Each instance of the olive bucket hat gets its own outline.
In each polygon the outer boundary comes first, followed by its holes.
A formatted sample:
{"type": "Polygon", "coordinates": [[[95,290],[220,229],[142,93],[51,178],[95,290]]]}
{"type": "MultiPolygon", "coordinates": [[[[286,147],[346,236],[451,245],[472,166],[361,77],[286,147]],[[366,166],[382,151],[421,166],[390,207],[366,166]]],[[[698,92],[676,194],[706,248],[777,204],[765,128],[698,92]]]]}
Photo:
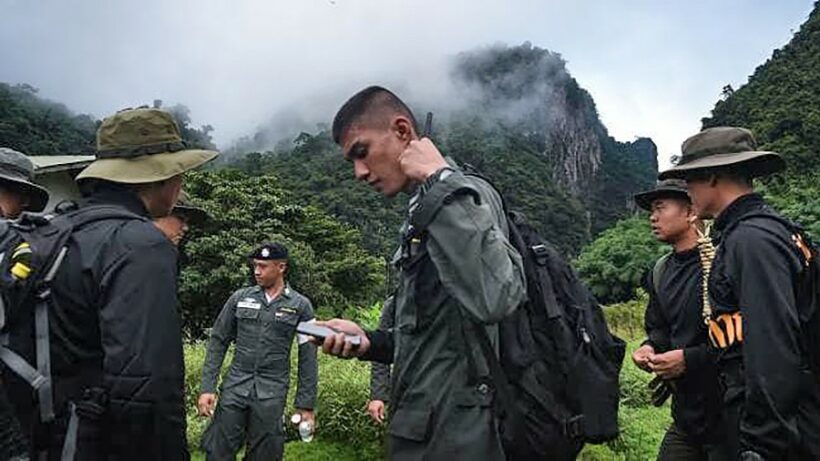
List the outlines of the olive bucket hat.
{"type": "Polygon", "coordinates": [[[5,183],[13,187],[17,187],[23,191],[29,199],[27,211],[38,212],[42,212],[49,200],[49,194],[47,190],[34,182],[34,166],[30,159],[23,154],[15,150],[5,147],[0,147],[0,184],[5,183]]]}
{"type": "Polygon", "coordinates": [[[657,182],[654,188],[650,190],[636,194],[634,198],[637,205],[644,210],[651,211],[653,202],[658,199],[671,197],[675,198],[679,198],[690,201],[685,181],[678,179],[665,179],[657,182]]]}
{"type": "Polygon", "coordinates": [[[735,167],[752,177],[765,176],[781,170],[785,168],[785,160],[777,153],[757,150],[757,144],[751,131],[745,128],[731,127],[716,127],[706,129],[684,141],[682,145],[682,155],[677,165],[659,174],[659,179],[680,178],[685,178],[697,172],[701,172],[724,167],[735,167]]]}
{"type": "Polygon", "coordinates": [[[205,210],[196,206],[193,202],[190,197],[185,191],[181,191],[176,204],[173,208],[171,214],[180,216],[186,220],[191,225],[197,226],[200,225],[209,219],[209,216],[205,210]]]}
{"type": "Polygon", "coordinates": [[[123,110],[103,120],[97,132],[97,159],[77,176],[77,180],[90,179],[101,179],[119,183],[135,184],[162,181],[203,165],[219,155],[214,151],[188,148],[182,140],[178,126],[170,114],[159,109],[145,108],[123,110]]]}

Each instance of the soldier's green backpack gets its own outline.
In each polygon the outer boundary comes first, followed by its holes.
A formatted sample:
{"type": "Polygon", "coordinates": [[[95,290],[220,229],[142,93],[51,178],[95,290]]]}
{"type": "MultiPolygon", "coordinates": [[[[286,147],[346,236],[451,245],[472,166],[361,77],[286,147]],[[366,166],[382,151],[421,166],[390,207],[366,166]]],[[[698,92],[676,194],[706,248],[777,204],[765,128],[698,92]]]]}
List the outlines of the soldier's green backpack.
{"type": "Polygon", "coordinates": [[[25,214],[17,221],[0,220],[0,362],[5,365],[4,380],[20,378],[33,389],[41,423],[54,420],[54,415],[49,336],[49,308],[54,301],[51,284],[67,253],[69,240],[74,231],[91,223],[108,219],[144,219],[119,207],[98,205],[78,209],[74,206],[66,207],[65,213],[44,215],[25,214]]]}
{"type": "MultiPolygon", "coordinates": [[[[575,458],[585,443],[602,443],[618,436],[619,375],[625,352],[625,343],[609,332],[600,305],[563,257],[529,225],[521,213],[508,212],[509,240],[522,256],[527,284],[528,300],[499,324],[499,355],[498,359],[483,327],[465,316],[463,324],[466,339],[479,343],[490,369],[489,376],[482,376],[476,365],[471,365],[477,382],[496,389],[495,410],[508,460],[567,460],[575,458]]],[[[440,208],[460,194],[470,194],[477,202],[481,199],[471,188],[452,190],[438,186],[427,193],[441,194],[436,206],[414,212],[410,223],[417,232],[423,232],[440,208]]],[[[474,173],[467,173],[482,179],[492,185],[490,181],[474,173]]]]}

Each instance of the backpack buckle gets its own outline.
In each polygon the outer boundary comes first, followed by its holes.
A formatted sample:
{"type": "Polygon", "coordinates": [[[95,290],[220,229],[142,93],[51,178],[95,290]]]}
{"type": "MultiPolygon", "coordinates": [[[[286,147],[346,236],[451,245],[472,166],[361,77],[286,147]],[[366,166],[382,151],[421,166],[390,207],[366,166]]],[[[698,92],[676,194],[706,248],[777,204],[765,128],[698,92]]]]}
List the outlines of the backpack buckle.
{"type": "Polygon", "coordinates": [[[583,427],[584,415],[580,414],[575,416],[571,417],[564,421],[564,433],[567,437],[575,439],[583,437],[583,427]]]}
{"type": "Polygon", "coordinates": [[[545,245],[543,244],[532,245],[531,249],[536,256],[539,257],[546,257],[548,253],[548,251],[545,245]]]}
{"type": "Polygon", "coordinates": [[[540,265],[545,265],[547,260],[549,256],[549,251],[546,245],[542,244],[539,244],[531,246],[531,250],[534,255],[536,262],[540,265]]]}

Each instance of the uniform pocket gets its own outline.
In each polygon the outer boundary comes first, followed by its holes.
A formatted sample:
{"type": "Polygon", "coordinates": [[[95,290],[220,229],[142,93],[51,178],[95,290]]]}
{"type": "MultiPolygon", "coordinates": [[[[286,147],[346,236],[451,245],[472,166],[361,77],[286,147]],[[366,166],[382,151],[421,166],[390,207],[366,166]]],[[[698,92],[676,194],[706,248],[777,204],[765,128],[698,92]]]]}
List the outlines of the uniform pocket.
{"type": "Polygon", "coordinates": [[[236,310],[235,317],[239,319],[254,319],[258,318],[260,309],[246,308],[242,307],[238,307],[236,310]]]}
{"type": "Polygon", "coordinates": [[[392,436],[419,442],[423,442],[427,441],[429,437],[432,415],[432,410],[429,408],[399,408],[391,417],[389,432],[392,436]]]}
{"type": "Polygon", "coordinates": [[[289,313],[280,311],[274,312],[274,319],[277,324],[291,326],[297,326],[300,317],[298,313],[289,313]]]}

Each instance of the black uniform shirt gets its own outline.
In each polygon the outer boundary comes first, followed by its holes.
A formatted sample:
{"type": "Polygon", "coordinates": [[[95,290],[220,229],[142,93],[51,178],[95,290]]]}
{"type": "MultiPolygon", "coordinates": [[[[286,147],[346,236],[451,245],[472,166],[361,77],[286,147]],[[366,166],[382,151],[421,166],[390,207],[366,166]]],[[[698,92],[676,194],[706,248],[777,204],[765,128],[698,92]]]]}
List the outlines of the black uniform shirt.
{"type": "Polygon", "coordinates": [[[135,444],[145,442],[139,456],[145,459],[182,459],[187,456],[184,402],[184,371],[181,326],[177,296],[177,250],[152,222],[143,203],[135,193],[122,186],[107,184],[100,187],[80,205],[114,205],[139,216],[134,219],[108,219],[92,223],[74,232],[69,242],[67,254],[53,283],[55,304],[50,314],[52,372],[54,379],[55,407],[58,417],[66,411],[68,401],[79,401],[88,387],[103,386],[108,398],[105,426],[109,458],[132,459],[135,444]]]}
{"type": "Polygon", "coordinates": [[[710,329],[711,341],[720,352],[718,363],[727,405],[741,405],[739,428],[739,450],[754,450],[767,459],[779,459],[796,446],[800,438],[817,438],[816,429],[801,428],[799,413],[810,413],[800,409],[807,401],[807,383],[812,380],[803,356],[795,289],[802,267],[800,252],[793,243],[791,230],[778,220],[760,214],[776,215],[758,194],[749,194],[734,201],[717,219],[716,228],[722,235],[710,278],[709,288],[713,306],[713,319],[710,329]]]}
{"type": "Polygon", "coordinates": [[[645,315],[645,326],[648,337],[647,342],[659,353],[680,349],[684,351],[686,370],[683,376],[675,380],[675,391],[673,395],[672,414],[677,426],[697,441],[716,441],[723,435],[720,429],[720,394],[714,361],[709,353],[707,330],[702,317],[701,284],[702,276],[698,248],[671,254],[665,261],[659,282],[655,284],[651,271],[645,279],[645,288],[651,297],[645,315]],[[657,284],[659,292],[654,291],[657,284]]]}

